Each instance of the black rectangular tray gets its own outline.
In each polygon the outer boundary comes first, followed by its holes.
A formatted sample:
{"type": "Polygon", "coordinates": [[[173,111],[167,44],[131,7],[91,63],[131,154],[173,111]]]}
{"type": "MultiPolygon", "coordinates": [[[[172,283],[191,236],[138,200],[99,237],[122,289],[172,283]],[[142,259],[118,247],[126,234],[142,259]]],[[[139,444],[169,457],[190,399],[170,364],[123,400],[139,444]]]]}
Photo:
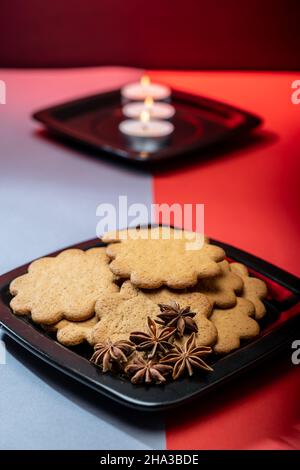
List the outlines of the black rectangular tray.
{"type": "MultiPolygon", "coordinates": [[[[238,350],[222,358],[215,357],[212,361],[214,370],[211,374],[186,378],[160,386],[133,385],[129,380],[102,373],[88,360],[93,350],[88,346],[70,349],[61,345],[40,328],[26,318],[14,315],[9,307],[10,296],[9,291],[9,283],[15,278],[27,272],[28,264],[0,276],[0,321],[8,334],[19,343],[34,354],[52,366],[100,393],[125,405],[140,409],[152,411],[168,409],[182,404],[192,399],[198,398],[204,394],[232,378],[248,370],[262,361],[270,357],[291,343],[299,331],[300,325],[300,315],[298,314],[272,327],[273,321],[286,310],[292,306],[299,304],[300,314],[300,286],[298,278],[250,254],[226,244],[213,240],[212,242],[224,248],[229,258],[246,264],[249,268],[275,283],[281,285],[291,293],[283,301],[273,300],[266,301],[267,312],[261,335],[255,340],[243,346],[238,350]]],[[[99,239],[94,239],[71,247],[85,249],[97,246],[103,246],[99,239]]],[[[57,251],[49,256],[56,255],[57,251]]]]}
{"type": "Polygon", "coordinates": [[[118,129],[119,124],[123,119],[120,89],[86,97],[61,104],[35,112],[32,117],[44,124],[51,131],[68,139],[92,148],[98,151],[107,153],[128,161],[146,164],[162,161],[182,154],[205,148],[211,145],[227,140],[259,125],[262,121],[259,117],[229,105],[210,99],[172,89],[172,103],[176,110],[175,116],[172,120],[175,130],[166,144],[152,154],[147,151],[136,151],[118,129]]]}

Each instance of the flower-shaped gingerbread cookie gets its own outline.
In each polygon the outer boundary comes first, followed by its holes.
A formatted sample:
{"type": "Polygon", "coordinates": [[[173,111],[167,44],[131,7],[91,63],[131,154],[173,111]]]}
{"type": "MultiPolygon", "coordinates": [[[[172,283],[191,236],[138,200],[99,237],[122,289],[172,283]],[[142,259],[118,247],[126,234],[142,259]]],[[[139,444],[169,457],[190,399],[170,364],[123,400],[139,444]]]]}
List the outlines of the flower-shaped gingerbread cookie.
{"type": "MultiPolygon", "coordinates": [[[[158,288],[164,285],[176,289],[181,289],[195,285],[200,278],[212,277],[220,273],[221,268],[217,262],[224,260],[225,252],[219,247],[205,243],[199,249],[198,239],[199,235],[194,234],[194,239],[189,238],[191,233],[162,227],[151,229],[140,229],[140,237],[130,238],[108,245],[107,254],[113,260],[110,264],[111,271],[118,277],[131,280],[132,284],[140,288],[151,289],[158,288]]],[[[104,236],[102,240],[109,241],[109,236],[104,236]]]]}
{"type": "Polygon", "coordinates": [[[231,263],[230,266],[231,271],[241,277],[244,285],[243,290],[240,296],[251,301],[254,305],[255,309],[255,319],[260,320],[266,313],[266,309],[264,303],[261,301],[268,296],[267,287],[264,281],[260,279],[250,276],[247,267],[240,263],[231,263]]]}
{"type": "Polygon", "coordinates": [[[219,263],[221,270],[220,274],[212,278],[200,280],[196,288],[200,292],[206,295],[210,300],[216,307],[225,308],[233,307],[236,303],[236,294],[242,291],[243,287],[243,282],[240,276],[237,275],[233,272],[231,272],[228,261],[225,260],[219,263]]]}
{"type": "MultiPolygon", "coordinates": [[[[109,294],[102,294],[99,298],[96,304],[96,313],[100,320],[94,329],[93,337],[94,342],[100,342],[108,338],[114,341],[123,339],[127,340],[131,332],[136,330],[143,331],[147,330],[147,316],[155,321],[162,312],[157,304],[164,301],[168,302],[172,299],[167,295],[165,297],[162,290],[159,302],[155,297],[151,298],[148,294],[134,287],[130,281],[125,281],[119,293],[109,294]]],[[[193,302],[193,309],[196,313],[193,319],[197,326],[198,331],[196,335],[197,344],[202,345],[210,345],[215,342],[217,334],[215,326],[206,317],[211,311],[211,307],[209,303],[203,299],[193,302]],[[201,309],[198,309],[200,305],[201,309]]],[[[180,301],[181,306],[187,306],[185,298],[185,301],[180,301]]]]}
{"type": "Polygon", "coordinates": [[[24,315],[31,315],[33,322],[44,324],[53,324],[65,318],[71,321],[82,321],[88,319],[94,315],[94,309],[97,298],[103,291],[114,292],[119,289],[113,282],[114,277],[108,266],[108,259],[105,252],[105,248],[94,248],[86,251],[75,249],[65,250],[55,257],[46,257],[35,261],[29,266],[28,273],[15,279],[10,285],[10,293],[15,296],[11,301],[10,305],[15,314],[24,315]]]}
{"type": "Polygon", "coordinates": [[[237,302],[235,306],[229,309],[223,310],[219,309],[215,309],[210,319],[216,327],[218,335],[218,339],[213,348],[216,353],[225,354],[230,352],[235,349],[240,348],[240,340],[247,340],[255,338],[259,333],[260,329],[258,324],[252,317],[255,313],[254,305],[248,300],[241,298],[237,298],[237,302]]]}

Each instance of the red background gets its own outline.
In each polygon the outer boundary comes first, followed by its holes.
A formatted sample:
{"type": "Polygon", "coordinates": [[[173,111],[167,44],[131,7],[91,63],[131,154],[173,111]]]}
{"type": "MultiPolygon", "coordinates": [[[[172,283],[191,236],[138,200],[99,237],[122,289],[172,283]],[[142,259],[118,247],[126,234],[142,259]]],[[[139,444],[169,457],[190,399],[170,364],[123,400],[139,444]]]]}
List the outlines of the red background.
{"type": "Polygon", "coordinates": [[[247,2],[238,0],[53,0],[2,0],[0,6],[0,66],[47,66],[126,65],[150,68],[215,69],[223,68],[232,69],[252,68],[257,69],[300,69],[299,33],[300,2],[296,0],[252,0],[247,2]]]}

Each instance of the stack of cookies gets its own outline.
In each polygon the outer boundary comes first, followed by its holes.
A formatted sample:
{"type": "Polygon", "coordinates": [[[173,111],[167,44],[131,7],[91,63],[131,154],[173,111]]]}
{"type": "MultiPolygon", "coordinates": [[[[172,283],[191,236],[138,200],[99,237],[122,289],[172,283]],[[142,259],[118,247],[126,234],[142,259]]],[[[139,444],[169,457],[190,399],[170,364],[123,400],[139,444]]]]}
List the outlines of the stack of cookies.
{"type": "Polygon", "coordinates": [[[9,287],[13,297],[10,304],[15,315],[26,315],[49,332],[56,335],[57,341],[66,346],[73,346],[87,341],[95,350],[92,359],[103,371],[118,370],[130,376],[133,383],[146,382],[164,383],[168,375],[175,379],[187,372],[191,375],[195,369],[212,370],[202,359],[211,353],[226,354],[240,347],[241,340],[250,340],[260,334],[259,321],[266,313],[263,300],[267,295],[267,288],[262,280],[249,276],[247,268],[243,264],[227,262],[224,250],[205,239],[201,249],[194,246],[200,241],[196,234],[166,227],[130,229],[111,234],[105,234],[102,239],[106,246],[87,250],[71,249],[61,252],[58,256],[39,259],[29,266],[28,273],[14,280],[9,287]]]}

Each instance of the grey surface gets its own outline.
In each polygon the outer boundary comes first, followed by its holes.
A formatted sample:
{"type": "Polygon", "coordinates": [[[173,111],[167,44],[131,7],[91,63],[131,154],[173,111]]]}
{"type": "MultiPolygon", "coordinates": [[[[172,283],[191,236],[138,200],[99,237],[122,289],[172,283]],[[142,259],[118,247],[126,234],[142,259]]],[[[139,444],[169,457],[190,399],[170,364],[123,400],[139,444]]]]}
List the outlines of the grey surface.
{"type": "MultiPolygon", "coordinates": [[[[117,203],[118,194],[126,194],[129,202],[151,203],[151,176],[98,158],[91,154],[87,155],[49,139],[29,117],[33,110],[73,97],[117,86],[138,76],[140,72],[126,69],[106,68],[59,71],[16,71],[0,70],[0,79],[5,80],[7,88],[7,104],[0,107],[0,269],[3,273],[33,259],[65,246],[95,237],[97,205],[101,202],[117,203]]],[[[7,349],[7,363],[0,366],[0,449],[116,449],[165,448],[165,439],[162,417],[131,412],[89,391],[33,357],[2,333],[7,349]]]]}

